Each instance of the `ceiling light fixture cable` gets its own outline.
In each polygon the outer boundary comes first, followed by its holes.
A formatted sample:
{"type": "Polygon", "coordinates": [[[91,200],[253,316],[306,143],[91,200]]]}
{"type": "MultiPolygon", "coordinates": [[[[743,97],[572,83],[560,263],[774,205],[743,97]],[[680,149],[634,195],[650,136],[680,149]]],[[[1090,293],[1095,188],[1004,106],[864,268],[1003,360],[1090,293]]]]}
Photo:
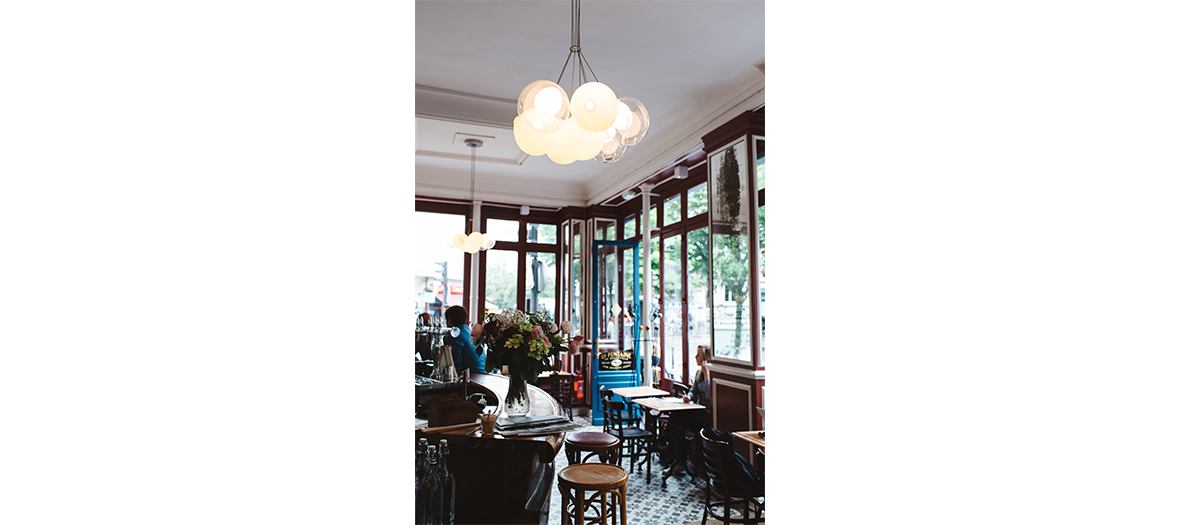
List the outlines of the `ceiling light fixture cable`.
{"type": "Polygon", "coordinates": [[[474,253],[478,251],[485,251],[495,246],[495,241],[489,237],[477,231],[474,224],[474,215],[476,203],[474,198],[475,184],[475,170],[476,156],[475,149],[482,146],[483,142],[478,139],[470,138],[465,141],[465,145],[471,148],[470,193],[473,210],[471,217],[468,221],[469,227],[465,233],[460,233],[453,236],[452,243],[455,247],[459,248],[468,253],[474,253]]]}
{"type": "Polygon", "coordinates": [[[650,124],[648,113],[642,103],[631,97],[619,97],[605,84],[600,82],[586,59],[580,41],[581,0],[571,0],[571,41],[570,50],[557,81],[539,80],[528,84],[518,98],[518,116],[513,122],[513,133],[518,146],[526,153],[533,156],[546,155],[559,164],[568,164],[578,160],[596,159],[605,163],[615,162],[623,156],[629,146],[636,144],[644,138],[650,124]],[[572,97],[567,96],[560,84],[567,69],[571,72],[570,85],[572,97]]]}

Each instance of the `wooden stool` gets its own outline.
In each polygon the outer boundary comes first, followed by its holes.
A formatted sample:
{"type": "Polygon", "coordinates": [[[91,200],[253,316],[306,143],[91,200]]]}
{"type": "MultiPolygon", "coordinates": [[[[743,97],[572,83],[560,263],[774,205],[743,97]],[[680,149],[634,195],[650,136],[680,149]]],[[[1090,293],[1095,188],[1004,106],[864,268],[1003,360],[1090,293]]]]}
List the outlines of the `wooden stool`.
{"type": "Polygon", "coordinates": [[[602,432],[584,431],[565,434],[565,445],[568,464],[573,465],[589,461],[591,456],[597,455],[600,463],[620,464],[621,460],[620,447],[620,440],[615,436],[602,432]],[[585,460],[580,457],[583,452],[587,453],[585,460]]]}
{"type": "Polygon", "coordinates": [[[607,516],[610,516],[612,525],[618,524],[616,520],[621,514],[621,525],[627,525],[626,511],[627,471],[617,465],[598,463],[582,463],[568,466],[558,474],[558,486],[562,496],[562,525],[587,525],[593,523],[605,525],[607,516]],[[597,510],[597,516],[586,517],[586,510],[597,510]],[[591,491],[590,497],[586,497],[586,491],[591,491]],[[608,506],[608,496],[613,496],[608,506]]]}

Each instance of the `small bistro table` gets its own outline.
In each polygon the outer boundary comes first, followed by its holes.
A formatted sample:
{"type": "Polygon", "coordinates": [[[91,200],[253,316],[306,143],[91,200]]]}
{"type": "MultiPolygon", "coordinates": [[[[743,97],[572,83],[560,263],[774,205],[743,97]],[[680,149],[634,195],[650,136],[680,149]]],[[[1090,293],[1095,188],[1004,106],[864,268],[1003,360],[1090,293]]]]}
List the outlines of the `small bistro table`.
{"type": "MultiPolygon", "coordinates": [[[[679,398],[672,397],[658,398],[649,398],[637,399],[634,403],[649,409],[659,412],[668,412],[688,410],[702,410],[707,408],[703,405],[683,401],[679,398]]],[[[681,461],[678,449],[680,439],[671,439],[674,447],[674,462],[664,471],[661,482],[666,483],[666,480],[681,461]]]]}

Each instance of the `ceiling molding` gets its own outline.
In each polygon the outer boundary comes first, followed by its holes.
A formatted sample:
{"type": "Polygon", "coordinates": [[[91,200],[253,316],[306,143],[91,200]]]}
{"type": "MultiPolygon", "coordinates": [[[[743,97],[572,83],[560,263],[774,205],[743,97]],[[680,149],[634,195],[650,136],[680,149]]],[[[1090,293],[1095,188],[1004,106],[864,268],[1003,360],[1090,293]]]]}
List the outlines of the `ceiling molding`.
{"type": "Polygon", "coordinates": [[[701,143],[701,136],[740,114],[765,103],[765,77],[757,69],[752,67],[749,74],[743,76],[735,89],[725,91],[735,94],[703,117],[691,121],[693,115],[688,115],[675,123],[671,128],[685,130],[643,156],[636,155],[641,149],[628,150],[628,155],[635,155],[630,160],[625,156],[620,162],[633,160],[614,176],[599,184],[586,188],[586,206],[604,201],[638,183],[701,143]]]}
{"type": "MultiPolygon", "coordinates": [[[[564,191],[570,185],[555,185],[540,192],[535,185],[526,181],[520,184],[499,182],[492,188],[476,189],[475,200],[522,204],[556,208],[571,206],[580,206],[584,199],[580,191],[564,191]]],[[[428,180],[417,178],[415,182],[415,191],[417,195],[428,197],[471,200],[470,184],[456,180],[453,184],[447,180],[433,177],[428,180]]]]}
{"type": "Polygon", "coordinates": [[[452,116],[424,113],[416,113],[414,117],[462,125],[467,124],[478,125],[497,128],[501,129],[512,130],[512,124],[505,124],[501,121],[495,120],[485,120],[473,118],[460,118],[452,116]]]}
{"type": "Polygon", "coordinates": [[[459,96],[476,99],[510,104],[514,105],[518,104],[518,100],[482,95],[437,87],[415,84],[415,89],[422,91],[459,96]]]}
{"type": "MultiPolygon", "coordinates": [[[[416,150],[414,155],[418,156],[467,161],[471,159],[470,155],[465,155],[425,150],[416,150]]],[[[530,156],[522,152],[520,155],[513,159],[508,159],[497,157],[479,157],[477,162],[482,162],[511,165],[522,165],[530,156]]]]}

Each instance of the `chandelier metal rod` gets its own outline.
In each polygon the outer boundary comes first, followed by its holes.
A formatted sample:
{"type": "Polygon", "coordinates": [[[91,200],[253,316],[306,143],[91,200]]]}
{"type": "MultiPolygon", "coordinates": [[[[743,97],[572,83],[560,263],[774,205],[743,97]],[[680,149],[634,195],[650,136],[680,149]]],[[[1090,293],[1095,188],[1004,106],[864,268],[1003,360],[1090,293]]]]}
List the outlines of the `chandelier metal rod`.
{"type": "MultiPolygon", "coordinates": [[[[470,201],[474,207],[475,172],[476,152],[475,154],[476,146],[470,142],[468,145],[471,151],[470,192],[470,201]]],[[[467,235],[475,231],[474,224],[474,217],[469,219],[469,229],[467,235]]]]}

